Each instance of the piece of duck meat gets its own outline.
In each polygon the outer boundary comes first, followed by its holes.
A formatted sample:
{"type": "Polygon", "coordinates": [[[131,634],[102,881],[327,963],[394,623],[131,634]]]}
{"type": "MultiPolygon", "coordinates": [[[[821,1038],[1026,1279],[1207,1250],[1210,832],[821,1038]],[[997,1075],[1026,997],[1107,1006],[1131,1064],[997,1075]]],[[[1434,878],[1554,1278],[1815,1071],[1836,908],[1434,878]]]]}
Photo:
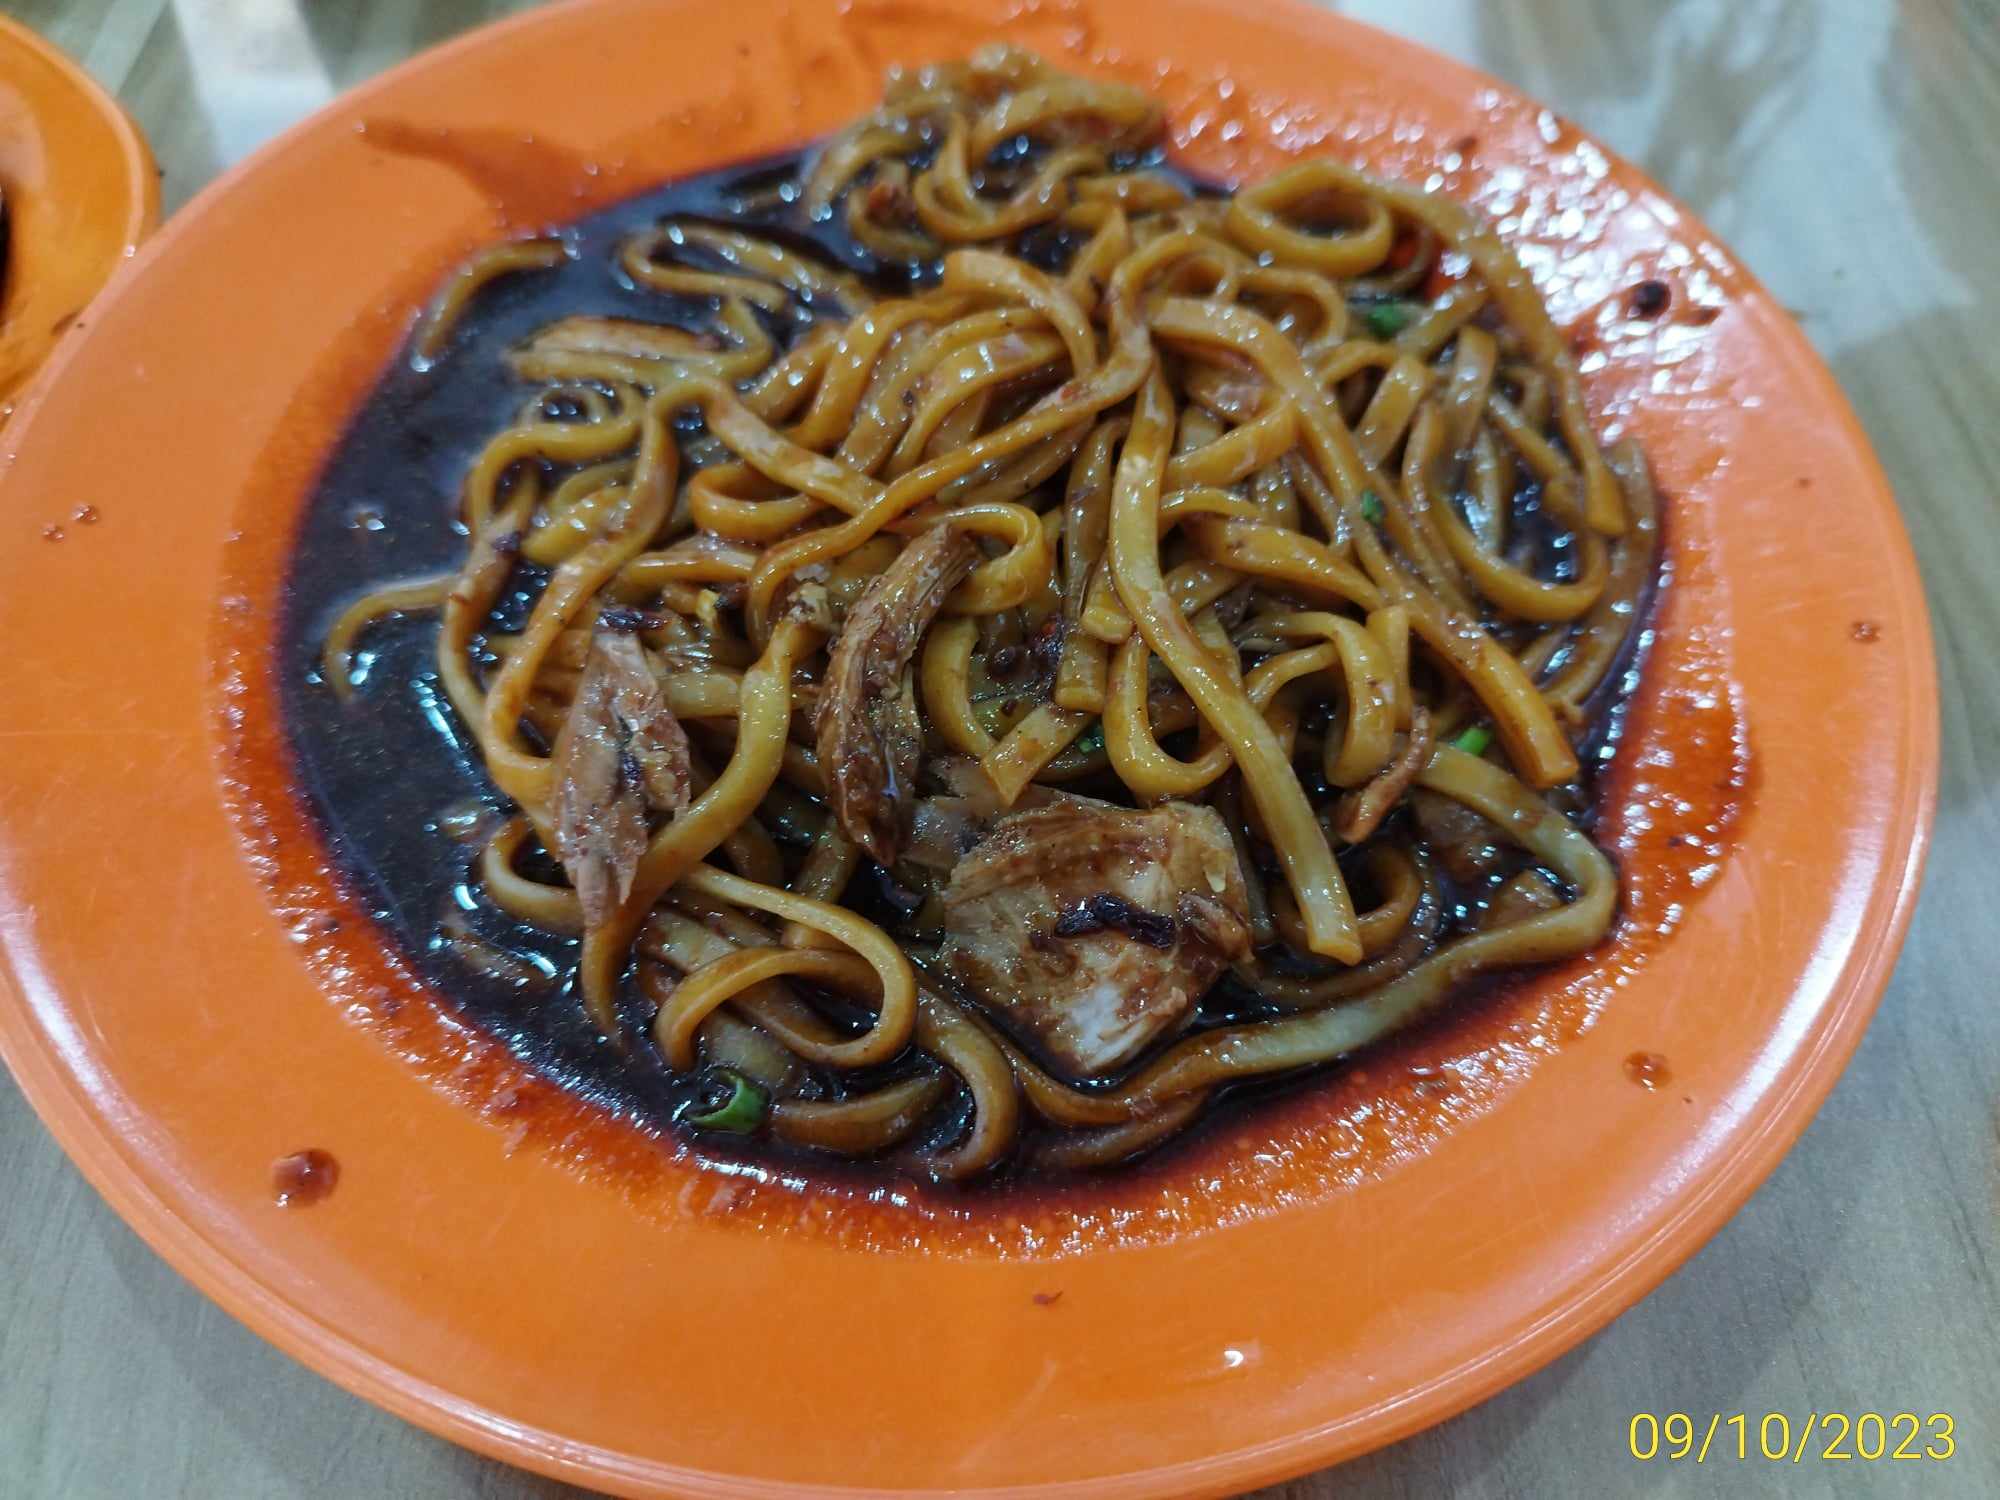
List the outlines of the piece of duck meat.
{"type": "Polygon", "coordinates": [[[1348,844],[1359,844],[1372,835],[1391,811],[1397,806],[1423,769],[1429,764],[1435,744],[1429,710],[1420,706],[1414,710],[1412,725],[1402,751],[1367,783],[1341,797],[1337,805],[1334,830],[1339,839],[1348,844]]]}
{"type": "Polygon", "coordinates": [[[946,876],[981,839],[986,818],[975,804],[964,798],[945,796],[919,798],[914,805],[911,835],[902,852],[903,863],[946,876]]]}
{"type": "Polygon", "coordinates": [[[572,704],[552,747],[556,784],[553,812],[556,853],[580,899],[586,925],[598,926],[625,900],[649,837],[648,811],[671,812],[687,806],[692,788],[691,750],[685,731],[667,705],[645,649],[632,634],[601,629],[593,636],[572,704]]]}
{"type": "Polygon", "coordinates": [[[1101,1076],[1122,1067],[1153,1041],[1182,1025],[1225,966],[1250,952],[1247,898],[1236,853],[1222,818],[1210,807],[1172,801],[1145,812],[1063,794],[1038,807],[1009,813],[954,869],[945,893],[946,937],[942,958],[950,973],[1011,1029],[1030,1039],[1059,1070],[1076,1079],[1101,1076]]]}
{"type": "Polygon", "coordinates": [[[918,535],[870,585],[848,612],[823,677],[817,723],[817,752],[833,813],[848,836],[880,864],[892,867],[909,834],[922,748],[922,730],[910,663],[927,629],[980,556],[972,540],[957,532],[938,526],[918,535]]]}
{"type": "Polygon", "coordinates": [[[1464,884],[1477,884],[1499,868],[1505,859],[1508,842],[1500,829],[1479,813],[1449,797],[1419,785],[1408,792],[1408,802],[1420,835],[1452,878],[1464,884]]]}
{"type": "MultiPolygon", "coordinates": [[[[947,875],[984,836],[995,820],[1011,810],[977,760],[961,755],[934,756],[923,765],[924,793],[914,802],[911,832],[900,854],[903,863],[947,875]]],[[[1034,808],[1065,794],[1031,782],[1016,799],[1013,808],[1034,808]]]]}

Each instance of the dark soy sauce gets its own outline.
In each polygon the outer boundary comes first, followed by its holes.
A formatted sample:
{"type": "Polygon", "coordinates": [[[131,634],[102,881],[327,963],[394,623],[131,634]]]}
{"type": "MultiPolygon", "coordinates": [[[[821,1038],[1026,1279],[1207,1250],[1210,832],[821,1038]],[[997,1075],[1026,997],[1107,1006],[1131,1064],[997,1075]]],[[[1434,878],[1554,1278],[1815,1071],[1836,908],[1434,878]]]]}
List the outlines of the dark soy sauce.
{"type": "MultiPolygon", "coordinates": [[[[663,1129],[702,1093],[700,1080],[672,1076],[646,1037],[644,1014],[628,995],[628,1048],[607,1043],[585,1017],[572,984],[579,944],[519,924],[484,899],[473,867],[485,835],[509,810],[448,703],[436,671],[437,613],[389,616],[370,626],[357,644],[355,693],[344,703],[320,677],[325,632],[349,602],[386,583],[456,571],[468,544],[457,514],[461,482],[476,456],[535,393],[508,371],[504,354],[544,325],[571,314],[605,315],[709,329],[716,318],[711,303],[638,289],[617,269],[616,248],[628,235],[668,218],[701,218],[779,240],[854,271],[886,295],[935,281],[937,264],[879,264],[847,235],[839,215],[814,224],[798,205],[804,152],[674,182],[576,222],[562,231],[574,254],[558,267],[505,277],[482,291],[435,361],[421,373],[401,350],[337,444],[298,523],[279,636],[281,698],[298,776],[334,863],[379,925],[431,988],[543,1076],[648,1129],[663,1129]],[[470,944],[491,961],[469,964],[461,953],[470,944]]],[[[702,1135],[703,1148],[835,1174],[867,1170],[769,1143],[702,1135]]],[[[494,611],[493,627],[511,631],[525,619],[546,575],[523,563],[494,611]]],[[[1073,236],[1047,229],[1026,233],[1016,250],[1045,268],[1060,269],[1078,246],[1073,236]]],[[[1236,1119],[1247,1102],[1290,1092],[1300,1080],[1286,1077],[1232,1091],[1205,1119],[1236,1119]]],[[[1243,1019],[1256,1011],[1225,982],[1203,1003],[1196,1028],[1243,1019]]],[[[964,1126],[970,1101],[962,1090],[936,1108],[928,1140],[947,1140],[964,1126]]],[[[760,316],[782,349],[828,309],[807,308],[781,317],[760,316]]],[[[1593,772],[1609,760],[1618,716],[1606,713],[1584,751],[1593,772]]],[[[819,1091],[873,1087],[900,1071],[895,1068],[817,1082],[819,1091]]],[[[1453,890],[1448,930],[1476,917],[1483,892],[1453,890]]],[[[1611,677],[1621,698],[1637,676],[1631,657],[1611,677]]],[[[871,875],[855,880],[847,899],[868,911],[871,875]]],[[[1026,160],[995,163],[997,172],[1026,169],[1026,160]]],[[[1132,164],[1171,172],[1154,156],[1132,164]]]]}
{"type": "Polygon", "coordinates": [[[278,1159],[272,1166],[271,1179],[274,1202],[281,1207],[296,1208],[309,1207],[323,1201],[332,1194],[339,1181],[339,1164],[331,1154],[315,1147],[278,1159]]]}
{"type": "MultiPolygon", "coordinates": [[[[520,925],[484,901],[472,868],[483,836],[507,809],[445,697],[434,662],[439,622],[434,612],[388,617],[370,626],[358,644],[355,694],[343,703],[320,677],[319,658],[326,630],[349,602],[386,582],[456,570],[467,550],[457,502],[464,473],[493,435],[511,424],[534,391],[507,370],[504,354],[542,326],[571,314],[616,316],[702,328],[715,322],[709,303],[636,289],[616,267],[616,248],[627,236],[667,218],[700,217],[789,241],[894,291],[936,274],[934,267],[880,267],[833,225],[811,225],[795,203],[801,156],[788,157],[675,182],[577,222],[562,231],[575,254],[557,267],[505,277],[483,290],[432,366],[420,373],[400,351],[341,438],[299,520],[278,645],[282,700],[300,779],[335,861],[382,927],[428,983],[535,1069],[622,1115],[657,1125],[693,1097],[692,1086],[671,1077],[647,1045],[623,1050],[605,1043],[583,1015],[570,983],[579,944],[520,925]],[[486,946],[496,962],[471,966],[441,936],[448,929],[486,946]]],[[[495,610],[497,628],[517,627],[542,585],[543,574],[523,565],[495,610]]],[[[797,337],[811,313],[767,323],[782,346],[797,337]]]]}

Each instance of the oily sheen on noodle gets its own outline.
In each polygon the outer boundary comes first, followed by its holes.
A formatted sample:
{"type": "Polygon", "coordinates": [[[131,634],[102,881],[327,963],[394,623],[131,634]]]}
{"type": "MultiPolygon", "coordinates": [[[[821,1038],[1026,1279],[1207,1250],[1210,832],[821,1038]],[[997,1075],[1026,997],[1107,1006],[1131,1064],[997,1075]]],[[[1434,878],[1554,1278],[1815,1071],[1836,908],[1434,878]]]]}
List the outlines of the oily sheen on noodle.
{"type": "Polygon", "coordinates": [[[890,76],[881,109],[804,158],[737,175],[703,201],[596,233],[550,233],[482,251],[439,290],[392,381],[418,406],[459,381],[512,386],[514,419],[482,432],[454,483],[455,557],[435,576],[378,580],[329,620],[297,740],[308,763],[384,685],[385,641],[421,619],[428,661],[405,682],[487,785],[492,816],[458,815],[468,851],[433,950],[613,1057],[648,1112],[692,1129],[944,1179],[1115,1165],[1191,1127],[1226,1093],[1331,1064],[1439,1010],[1477,978],[1585,951],[1613,921],[1617,879],[1588,832],[1587,768],[1601,758],[1655,573],[1656,507],[1640,455],[1598,442],[1563,340],[1515,256],[1468,209],[1321,159],[1227,193],[1194,187],[1162,164],[1160,109],[1139,90],[1065,76],[1020,50],[890,76]],[[537,316],[489,351],[481,318],[518,294],[537,316]],[[590,275],[591,294],[551,306],[515,289],[590,275]]]}

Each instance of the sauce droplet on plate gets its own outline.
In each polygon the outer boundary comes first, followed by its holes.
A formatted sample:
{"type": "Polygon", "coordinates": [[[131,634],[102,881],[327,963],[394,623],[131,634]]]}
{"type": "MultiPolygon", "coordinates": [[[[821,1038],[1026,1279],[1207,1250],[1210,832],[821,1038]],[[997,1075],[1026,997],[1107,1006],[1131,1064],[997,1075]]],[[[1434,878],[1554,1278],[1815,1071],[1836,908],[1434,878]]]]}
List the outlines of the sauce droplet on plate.
{"type": "Polygon", "coordinates": [[[1668,1082],[1671,1076],[1666,1058],[1658,1053],[1640,1051],[1630,1054],[1624,1061],[1623,1067],[1631,1081],[1650,1090],[1658,1089],[1668,1082]]]}
{"type": "Polygon", "coordinates": [[[1665,282],[1657,279],[1649,279],[1639,283],[1630,293],[1629,308],[1633,317],[1645,319],[1656,318],[1667,309],[1671,301],[1671,290],[1665,282]]]}
{"type": "Polygon", "coordinates": [[[282,1207],[305,1207],[318,1203],[331,1194],[338,1182],[339,1168],[336,1158],[323,1150],[312,1148],[278,1159],[272,1166],[272,1185],[275,1202],[282,1207]]]}
{"type": "Polygon", "coordinates": [[[1859,643],[1868,644],[1877,641],[1880,637],[1880,628],[1875,622],[1863,619],[1855,621],[1851,627],[1850,633],[1853,640],[1859,643]]]}

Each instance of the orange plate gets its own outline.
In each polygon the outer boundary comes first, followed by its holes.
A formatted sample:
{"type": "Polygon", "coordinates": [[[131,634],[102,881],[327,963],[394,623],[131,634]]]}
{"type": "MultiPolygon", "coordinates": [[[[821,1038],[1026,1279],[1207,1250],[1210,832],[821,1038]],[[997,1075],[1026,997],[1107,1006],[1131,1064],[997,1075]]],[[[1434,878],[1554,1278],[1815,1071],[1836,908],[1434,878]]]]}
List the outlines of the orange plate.
{"type": "Polygon", "coordinates": [[[0,612],[9,749],[0,783],[5,1053],[31,1099],[91,1180],[164,1256],[262,1334],[360,1394],[453,1438],[541,1470],[632,1494],[775,1495],[807,1488],[1183,1496],[1231,1491],[1353,1455],[1459,1410],[1555,1356],[1659,1282],[1729,1215],[1797,1136],[1859,1038],[1906,927],[1936,790],[1936,681],[1920,588],[1890,493],[1847,406],[1795,327],[1690,214],[1563,121],[1465,69],[1359,26],[1288,4],[1234,8],[1206,0],[1029,0],[995,21],[982,0],[605,3],[543,9],[419,59],[338,102],[209,191],[127,271],[6,435],[0,612]],[[1476,198],[1514,235],[1576,336],[1599,415],[1636,431],[1663,479],[1676,578],[1616,795],[1629,931],[1606,955],[1489,1000],[1478,1022],[1212,1135],[1203,1146],[1081,1199],[957,1206],[766,1187],[736,1191],[602,1120],[509,1118],[504,1060],[441,1029],[347,923],[348,959],[274,914],[271,859],[294,892],[319,877],[283,791],[255,779],[273,573],[304,483],[429,283],[496,224],[567,216],[666,176],[816,137],[872,103],[883,64],[955,54],[1004,34],[1091,70],[1149,79],[1171,102],[1182,159],[1223,174],[1320,149],[1476,198]],[[310,1211],[273,1206],[272,1160],[311,1145],[338,1157],[339,1189],[310,1211]],[[1644,274],[1675,288],[1665,319],[1631,321],[1621,293],[1644,274]],[[1676,797],[1721,824],[1748,728],[1746,810],[1732,827],[1687,826],[1676,797]],[[1668,1059],[1661,1088],[1636,1087],[1623,1063],[1642,1051],[1668,1059]],[[1446,1076],[1409,1073],[1425,1045],[1463,1065],[1446,1076]],[[230,683],[227,652],[248,641],[250,675],[230,683]]]}
{"type": "Polygon", "coordinates": [[[74,62],[19,23],[0,17],[0,189],[4,189],[10,222],[4,293],[0,293],[0,416],[13,393],[44,362],[55,342],[73,327],[88,302],[159,221],[158,177],[150,151],[128,116],[74,62]]]}

